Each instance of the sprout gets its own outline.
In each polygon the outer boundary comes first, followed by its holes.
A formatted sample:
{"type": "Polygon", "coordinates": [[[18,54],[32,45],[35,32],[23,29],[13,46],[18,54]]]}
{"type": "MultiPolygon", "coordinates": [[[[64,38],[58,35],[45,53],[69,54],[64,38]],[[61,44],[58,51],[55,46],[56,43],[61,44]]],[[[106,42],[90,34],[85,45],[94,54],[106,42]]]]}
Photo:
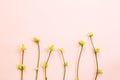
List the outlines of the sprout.
{"type": "Polygon", "coordinates": [[[43,68],[47,68],[48,66],[47,62],[45,60],[44,63],[42,65],[43,68]]]}
{"type": "Polygon", "coordinates": [[[24,44],[22,44],[21,49],[22,51],[26,50],[26,48],[24,44]]]}
{"type": "Polygon", "coordinates": [[[82,40],[80,40],[79,43],[79,45],[83,46],[87,43],[82,40]]]}
{"type": "Polygon", "coordinates": [[[48,47],[50,51],[50,52],[54,50],[54,45],[52,45],[48,47]]]}
{"type": "Polygon", "coordinates": [[[95,48],[95,52],[98,53],[100,52],[100,48],[95,48]]]}
{"type": "Polygon", "coordinates": [[[22,64],[18,64],[18,69],[21,70],[25,70],[26,69],[26,65],[22,64]]]}
{"type": "Polygon", "coordinates": [[[36,67],[35,70],[36,71],[38,71],[40,69],[36,67]]]}
{"type": "Polygon", "coordinates": [[[18,64],[18,69],[21,70],[21,64],[18,64]]]}
{"type": "Polygon", "coordinates": [[[93,32],[91,32],[87,35],[90,37],[92,37],[94,35],[93,32]]]}
{"type": "Polygon", "coordinates": [[[38,37],[34,37],[33,40],[34,42],[39,43],[40,39],[38,37]]]}
{"type": "Polygon", "coordinates": [[[64,48],[60,48],[59,51],[62,52],[63,52],[64,48]]]}
{"type": "Polygon", "coordinates": [[[67,65],[69,64],[67,60],[64,64],[64,66],[69,66],[67,65]]]}
{"type": "Polygon", "coordinates": [[[97,72],[98,74],[102,74],[104,72],[100,69],[98,69],[97,72]]]}

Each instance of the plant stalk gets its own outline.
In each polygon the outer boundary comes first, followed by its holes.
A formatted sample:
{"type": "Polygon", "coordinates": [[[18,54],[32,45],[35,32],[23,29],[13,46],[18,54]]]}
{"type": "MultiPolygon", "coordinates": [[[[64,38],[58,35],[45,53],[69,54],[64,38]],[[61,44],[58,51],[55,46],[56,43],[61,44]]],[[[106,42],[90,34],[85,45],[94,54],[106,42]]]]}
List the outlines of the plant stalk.
{"type": "Polygon", "coordinates": [[[78,58],[77,69],[77,80],[78,80],[79,76],[79,66],[81,55],[83,50],[83,46],[81,46],[81,50],[78,58]]]}
{"type": "MultiPolygon", "coordinates": [[[[24,51],[22,51],[22,63],[21,63],[23,66],[24,62],[24,51]]],[[[21,80],[23,80],[23,69],[21,69],[21,80]]]]}
{"type": "Polygon", "coordinates": [[[37,45],[38,49],[38,58],[37,63],[37,67],[36,67],[38,70],[36,70],[36,75],[35,80],[38,80],[38,74],[39,69],[40,57],[40,46],[38,41],[37,45]]]}
{"type": "Polygon", "coordinates": [[[95,47],[93,43],[92,37],[90,37],[90,39],[92,46],[94,50],[96,63],[96,69],[95,76],[95,80],[97,80],[98,72],[98,67],[99,69],[98,64],[98,59],[97,54],[95,50],[95,47]]]}
{"type": "Polygon", "coordinates": [[[65,80],[66,72],[65,60],[62,50],[61,52],[64,65],[64,69],[63,80],[65,80]]]}
{"type": "MultiPolygon", "coordinates": [[[[50,58],[51,54],[51,51],[50,51],[47,59],[46,63],[47,65],[50,58]]],[[[45,67],[45,80],[47,80],[47,67],[45,67]]]]}

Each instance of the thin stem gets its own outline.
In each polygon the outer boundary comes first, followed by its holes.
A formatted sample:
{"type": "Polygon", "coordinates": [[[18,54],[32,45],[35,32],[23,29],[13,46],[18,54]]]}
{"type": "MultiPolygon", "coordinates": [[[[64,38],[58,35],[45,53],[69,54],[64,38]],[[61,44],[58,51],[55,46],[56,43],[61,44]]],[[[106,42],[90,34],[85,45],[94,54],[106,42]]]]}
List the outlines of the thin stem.
{"type": "Polygon", "coordinates": [[[38,73],[40,60],[40,47],[39,42],[37,43],[38,49],[38,55],[37,66],[38,71],[37,69],[36,71],[36,80],[38,80],[38,73]]]}
{"type": "Polygon", "coordinates": [[[66,69],[64,56],[62,50],[61,52],[64,65],[64,69],[63,80],[65,80],[66,73],[66,69]]]}
{"type": "MultiPolygon", "coordinates": [[[[50,51],[47,59],[46,64],[47,65],[51,55],[51,51],[50,51]]],[[[47,80],[47,72],[46,74],[47,70],[47,67],[45,67],[45,80],[47,80]]]]}
{"type": "Polygon", "coordinates": [[[98,72],[98,61],[96,53],[95,55],[96,61],[96,65],[97,69],[96,67],[96,73],[95,80],[97,80],[98,72]]]}
{"type": "Polygon", "coordinates": [[[51,55],[51,51],[50,50],[47,60],[47,64],[49,60],[51,55]]]}
{"type": "MultiPolygon", "coordinates": [[[[90,39],[92,46],[94,50],[95,51],[95,47],[91,36],[90,39]]],[[[96,53],[97,52],[95,52],[95,53],[96,53]]]]}
{"type": "MultiPolygon", "coordinates": [[[[23,66],[24,62],[24,51],[22,51],[22,63],[21,63],[23,66]]],[[[21,71],[21,80],[23,80],[23,68],[21,71]]]]}
{"type": "Polygon", "coordinates": [[[92,37],[90,37],[90,39],[92,46],[94,50],[96,63],[96,69],[95,80],[97,80],[98,72],[98,67],[99,69],[98,65],[98,61],[97,54],[95,50],[95,47],[93,43],[92,37]]]}
{"type": "Polygon", "coordinates": [[[47,80],[46,68],[45,69],[45,80],[47,80]]]}
{"type": "Polygon", "coordinates": [[[83,46],[81,46],[81,50],[79,56],[77,66],[77,80],[79,77],[79,64],[81,55],[83,50],[83,46]]]}
{"type": "Polygon", "coordinates": [[[65,80],[66,72],[66,66],[64,66],[64,73],[63,80],[65,80]]]}
{"type": "Polygon", "coordinates": [[[21,80],[23,80],[23,70],[21,70],[21,80]]]}
{"type": "Polygon", "coordinates": [[[36,70],[36,75],[35,79],[37,80],[38,78],[38,70],[36,70]]]}

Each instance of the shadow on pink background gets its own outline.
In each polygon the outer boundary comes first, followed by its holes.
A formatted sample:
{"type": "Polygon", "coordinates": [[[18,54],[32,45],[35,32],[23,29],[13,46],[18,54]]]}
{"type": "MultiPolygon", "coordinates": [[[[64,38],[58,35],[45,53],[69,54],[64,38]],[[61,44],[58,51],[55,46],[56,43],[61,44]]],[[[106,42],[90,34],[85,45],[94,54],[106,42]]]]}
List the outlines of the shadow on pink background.
{"type": "MultiPolygon", "coordinates": [[[[20,71],[17,70],[17,66],[20,62],[20,45],[24,42],[27,47],[25,54],[25,63],[27,68],[24,74],[24,80],[35,80],[35,73],[34,69],[36,64],[37,58],[37,49],[35,44],[33,43],[32,38],[36,36],[40,37],[41,41],[41,58],[40,65],[47,58],[48,54],[46,50],[49,45],[54,44],[56,49],[53,53],[50,59],[49,64],[47,75],[49,80],[61,80],[63,75],[62,61],[61,56],[56,50],[61,47],[65,48],[64,54],[67,61],[69,61],[69,65],[67,69],[66,80],[75,80],[75,73],[77,60],[80,48],[77,43],[81,39],[85,40],[87,43],[85,47],[81,58],[79,74],[81,80],[93,80],[94,76],[95,69],[95,61],[90,42],[87,36],[88,32],[94,32],[94,42],[96,47],[100,47],[101,51],[99,55],[99,66],[104,71],[102,75],[98,76],[98,80],[120,80],[119,71],[120,73],[120,61],[119,63],[120,57],[120,36],[119,38],[120,30],[120,0],[0,0],[0,80],[20,80],[20,71]]],[[[40,68],[39,75],[39,80],[43,80],[44,76],[43,73],[42,68],[40,68]]]]}

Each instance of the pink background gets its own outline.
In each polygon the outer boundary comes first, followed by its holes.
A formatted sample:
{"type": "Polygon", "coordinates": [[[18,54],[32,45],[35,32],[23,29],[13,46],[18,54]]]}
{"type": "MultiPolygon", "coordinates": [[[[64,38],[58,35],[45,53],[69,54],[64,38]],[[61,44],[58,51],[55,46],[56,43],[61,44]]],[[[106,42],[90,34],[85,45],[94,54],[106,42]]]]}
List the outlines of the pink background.
{"type": "MultiPolygon", "coordinates": [[[[79,52],[79,47],[77,43],[81,39],[85,40],[87,43],[85,47],[81,58],[79,74],[81,80],[93,80],[94,76],[95,69],[95,61],[90,42],[87,36],[88,32],[94,32],[94,40],[95,46],[101,48],[101,52],[99,55],[99,66],[104,71],[102,75],[98,76],[98,80],[120,80],[120,43],[120,36],[119,38],[120,30],[120,0],[0,0],[0,80],[20,80],[20,71],[17,70],[17,66],[20,62],[20,45],[24,42],[27,48],[25,55],[25,63],[27,67],[26,72],[25,70],[24,80],[35,80],[35,73],[34,69],[36,64],[37,58],[37,51],[36,46],[31,39],[35,36],[40,37],[41,41],[41,58],[40,65],[47,58],[48,54],[47,49],[48,45],[54,44],[56,49],[53,53],[50,59],[49,64],[47,75],[48,75],[48,80],[61,80],[63,75],[62,60],[61,55],[56,51],[60,46],[65,48],[64,54],[67,61],[69,61],[69,66],[67,67],[66,80],[75,80],[75,76],[76,64],[79,52]]],[[[43,72],[41,67],[40,69],[39,76],[39,80],[44,80],[43,72]]]]}

